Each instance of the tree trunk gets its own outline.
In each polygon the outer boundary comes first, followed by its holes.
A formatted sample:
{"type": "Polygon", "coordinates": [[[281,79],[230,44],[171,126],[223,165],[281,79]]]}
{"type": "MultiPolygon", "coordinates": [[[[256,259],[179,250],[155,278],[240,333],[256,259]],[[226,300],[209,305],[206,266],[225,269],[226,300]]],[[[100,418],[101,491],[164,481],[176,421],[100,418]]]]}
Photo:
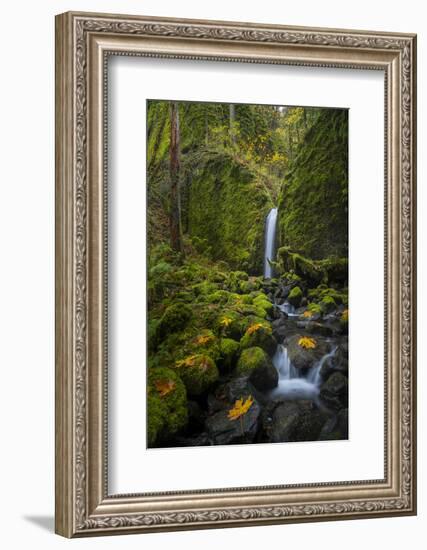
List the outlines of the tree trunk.
{"type": "Polygon", "coordinates": [[[179,122],[178,103],[172,101],[170,110],[171,116],[171,128],[170,151],[170,225],[171,245],[172,249],[183,254],[180,208],[180,198],[179,179],[180,163],[179,122]]]}
{"type": "Polygon", "coordinates": [[[235,105],[231,103],[229,105],[229,120],[230,134],[231,142],[235,144],[235,135],[234,131],[235,117],[235,105]]]}

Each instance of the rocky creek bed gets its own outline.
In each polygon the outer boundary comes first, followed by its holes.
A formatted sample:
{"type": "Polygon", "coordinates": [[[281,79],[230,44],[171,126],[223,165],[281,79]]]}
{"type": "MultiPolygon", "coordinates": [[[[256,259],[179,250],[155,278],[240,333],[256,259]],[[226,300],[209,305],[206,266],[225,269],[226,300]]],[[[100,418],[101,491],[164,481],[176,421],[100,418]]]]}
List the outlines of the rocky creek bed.
{"type": "MultiPolygon", "coordinates": [[[[319,282],[317,265],[311,275],[300,267],[285,271],[277,278],[249,277],[241,271],[215,275],[216,282],[206,280],[191,287],[191,291],[174,293],[170,304],[151,327],[150,342],[150,367],[148,377],[148,442],[150,447],[218,445],[348,439],[348,314],[347,291],[340,269],[336,266],[319,282]]],[[[281,255],[289,259],[290,251],[282,251],[281,255]]]]}

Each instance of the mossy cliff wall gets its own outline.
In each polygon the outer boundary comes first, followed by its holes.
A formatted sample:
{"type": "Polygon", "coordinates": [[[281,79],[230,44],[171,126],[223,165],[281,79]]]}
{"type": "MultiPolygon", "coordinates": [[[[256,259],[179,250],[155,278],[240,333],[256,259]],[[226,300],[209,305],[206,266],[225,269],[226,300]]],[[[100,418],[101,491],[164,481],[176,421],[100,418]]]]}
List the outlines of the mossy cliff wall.
{"type": "Polygon", "coordinates": [[[257,275],[262,273],[263,259],[265,219],[272,206],[271,198],[262,176],[253,172],[246,166],[225,153],[206,155],[192,175],[188,191],[187,203],[184,209],[186,211],[188,232],[195,242],[205,249],[214,260],[224,260],[234,269],[239,269],[257,275]]]}
{"type": "Polygon", "coordinates": [[[279,195],[279,225],[280,243],[314,259],[325,258],[331,256],[347,257],[348,247],[348,110],[324,109],[306,136],[290,166],[279,195]]]}

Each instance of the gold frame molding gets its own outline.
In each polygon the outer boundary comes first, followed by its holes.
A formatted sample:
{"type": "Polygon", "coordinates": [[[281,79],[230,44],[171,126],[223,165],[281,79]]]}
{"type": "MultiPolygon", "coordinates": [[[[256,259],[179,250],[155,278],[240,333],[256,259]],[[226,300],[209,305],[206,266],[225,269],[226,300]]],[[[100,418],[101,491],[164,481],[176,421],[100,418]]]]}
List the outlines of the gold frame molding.
{"type": "Polygon", "coordinates": [[[416,35],[409,34],[278,26],[216,21],[204,21],[70,12],[56,16],[56,510],[56,533],[68,537],[237,526],[406,515],[416,514],[416,197],[415,190],[416,162],[416,35]],[[221,61],[382,70],[385,76],[385,189],[385,259],[386,303],[385,314],[385,479],[353,482],[121,495],[107,494],[106,312],[105,264],[106,144],[106,61],[109,55],[131,55],[221,61]]]}

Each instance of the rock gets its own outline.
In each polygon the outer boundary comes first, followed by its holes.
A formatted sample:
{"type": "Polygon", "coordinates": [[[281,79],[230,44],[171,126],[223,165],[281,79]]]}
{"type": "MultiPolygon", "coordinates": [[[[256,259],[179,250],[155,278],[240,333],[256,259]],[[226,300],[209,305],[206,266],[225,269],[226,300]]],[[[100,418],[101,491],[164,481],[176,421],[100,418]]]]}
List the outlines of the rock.
{"type": "Polygon", "coordinates": [[[186,387],[188,394],[192,396],[198,396],[206,392],[219,378],[219,371],[214,361],[207,355],[200,354],[191,356],[176,362],[176,369],[186,387]]]}
{"type": "Polygon", "coordinates": [[[240,346],[242,350],[254,347],[259,347],[261,348],[270,355],[274,355],[277,345],[277,343],[272,333],[272,330],[270,325],[259,323],[254,323],[248,327],[244,335],[240,341],[240,346]]]}
{"type": "Polygon", "coordinates": [[[212,444],[219,445],[242,443],[250,443],[254,441],[257,432],[261,408],[255,399],[250,408],[241,418],[232,420],[228,417],[229,409],[222,410],[207,418],[205,425],[208,436],[212,444]]]}
{"type": "Polygon", "coordinates": [[[348,409],[341,409],[338,414],[328,419],[325,423],[321,431],[319,436],[319,440],[344,440],[348,439],[348,409]]]}
{"type": "Polygon", "coordinates": [[[348,381],[346,377],[339,372],[334,372],[322,385],[320,389],[320,398],[329,409],[338,410],[342,408],[346,408],[348,405],[348,381]]]}
{"type": "Polygon", "coordinates": [[[284,323],[284,319],[282,316],[280,319],[273,321],[272,326],[273,331],[273,335],[278,343],[282,342],[286,335],[287,331],[286,327],[284,323]]]}
{"type": "Polygon", "coordinates": [[[171,333],[182,330],[187,324],[193,315],[191,307],[184,303],[177,303],[168,307],[164,312],[157,329],[158,335],[160,338],[164,338],[171,333]]]}
{"type": "Polygon", "coordinates": [[[246,400],[249,397],[253,397],[262,406],[268,401],[267,397],[256,389],[251,382],[248,375],[245,375],[234,378],[218,387],[213,394],[209,394],[208,399],[208,409],[209,415],[224,409],[230,409],[238,399],[242,399],[246,400]]]}
{"type": "Polygon", "coordinates": [[[220,355],[217,364],[218,367],[221,372],[228,372],[233,369],[237,361],[240,345],[238,341],[228,338],[221,338],[219,345],[220,355]]]}
{"type": "Polygon", "coordinates": [[[271,365],[272,365],[272,361],[267,354],[262,348],[258,347],[251,347],[243,350],[238,361],[236,371],[240,374],[249,376],[253,370],[271,365]]]}
{"type": "Polygon", "coordinates": [[[299,307],[301,303],[303,295],[301,288],[299,286],[295,286],[290,292],[287,298],[288,302],[295,307],[299,307]]]}
{"type": "Polygon", "coordinates": [[[273,402],[268,410],[264,411],[263,416],[263,424],[264,438],[270,442],[283,442],[314,441],[318,439],[321,430],[326,418],[325,414],[316,407],[312,401],[303,400],[305,401],[289,401],[273,402]]]}
{"type": "Polygon", "coordinates": [[[311,368],[316,362],[320,360],[322,356],[326,354],[328,350],[327,344],[322,340],[318,338],[313,338],[315,347],[313,348],[307,348],[299,344],[299,343],[303,337],[301,334],[297,334],[288,339],[287,344],[289,359],[296,368],[305,369],[311,368]]]}
{"type": "Polygon", "coordinates": [[[321,308],[323,313],[329,313],[337,308],[337,305],[335,300],[332,296],[328,295],[327,295],[321,300],[320,305],[321,308]]]}
{"type": "Polygon", "coordinates": [[[195,401],[189,400],[187,404],[188,410],[188,431],[192,432],[196,432],[203,428],[206,417],[206,413],[202,409],[199,404],[195,401]]]}
{"type": "Polygon", "coordinates": [[[269,300],[265,294],[262,294],[258,296],[253,300],[253,305],[257,307],[264,309],[270,316],[273,312],[274,307],[270,300],[269,300]]]}
{"type": "Polygon", "coordinates": [[[174,445],[172,446],[187,447],[193,447],[208,446],[212,444],[208,434],[205,431],[197,435],[188,437],[179,437],[175,438],[174,445]]]}
{"type": "Polygon", "coordinates": [[[338,372],[348,377],[348,342],[343,342],[338,346],[334,355],[324,362],[321,368],[320,374],[323,381],[325,382],[332,373],[338,372]]]}
{"type": "Polygon", "coordinates": [[[333,326],[318,322],[310,320],[306,324],[305,328],[308,333],[312,334],[316,334],[327,337],[334,336],[336,332],[333,327],[333,326]]]}
{"type": "Polygon", "coordinates": [[[276,368],[271,364],[266,364],[262,366],[253,370],[249,376],[249,380],[254,386],[254,387],[260,391],[266,391],[274,389],[278,384],[278,372],[276,368]]]}

